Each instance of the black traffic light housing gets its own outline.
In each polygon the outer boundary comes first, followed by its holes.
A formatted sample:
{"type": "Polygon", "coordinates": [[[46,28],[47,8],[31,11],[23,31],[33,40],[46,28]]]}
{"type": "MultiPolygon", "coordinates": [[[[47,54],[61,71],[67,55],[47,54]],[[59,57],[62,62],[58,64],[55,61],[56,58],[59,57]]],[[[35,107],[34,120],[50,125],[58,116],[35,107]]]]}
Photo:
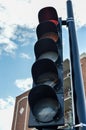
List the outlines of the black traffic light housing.
{"type": "Polygon", "coordinates": [[[62,36],[62,21],[60,17],[59,19],[55,9],[52,7],[46,7],[39,11],[38,18],[39,16],[39,22],[40,22],[36,29],[38,40],[35,44],[34,49],[36,60],[34,64],[32,66],[32,70],[33,86],[29,94],[28,99],[30,107],[29,126],[29,127],[44,128],[52,128],[57,127],[61,125],[64,125],[64,97],[63,78],[63,63],[62,36]]]}

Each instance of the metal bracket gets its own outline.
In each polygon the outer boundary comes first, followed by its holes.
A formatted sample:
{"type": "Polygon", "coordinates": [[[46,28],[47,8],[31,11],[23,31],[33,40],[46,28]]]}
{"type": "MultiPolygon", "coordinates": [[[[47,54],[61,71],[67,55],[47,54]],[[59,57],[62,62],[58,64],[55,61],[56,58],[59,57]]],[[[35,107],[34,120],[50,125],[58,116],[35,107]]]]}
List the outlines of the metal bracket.
{"type": "Polygon", "coordinates": [[[67,25],[67,21],[66,20],[62,20],[62,25],[67,25]]]}
{"type": "Polygon", "coordinates": [[[82,123],[78,124],[73,127],[86,127],[86,124],[82,123]]]}

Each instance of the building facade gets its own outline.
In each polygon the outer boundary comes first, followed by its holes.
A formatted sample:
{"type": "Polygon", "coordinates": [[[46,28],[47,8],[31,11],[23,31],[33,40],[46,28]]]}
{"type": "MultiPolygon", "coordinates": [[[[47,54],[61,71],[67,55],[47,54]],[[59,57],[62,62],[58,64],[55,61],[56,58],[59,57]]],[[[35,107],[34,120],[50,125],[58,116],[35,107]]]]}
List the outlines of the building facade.
{"type": "Polygon", "coordinates": [[[80,57],[81,65],[82,73],[84,86],[85,88],[85,96],[86,94],[86,53],[83,53],[80,57]]]}
{"type": "Polygon", "coordinates": [[[16,97],[16,101],[15,105],[14,114],[12,126],[12,130],[30,130],[28,127],[28,122],[29,112],[30,110],[28,104],[28,97],[29,91],[26,92],[16,97]]]}
{"type": "MultiPolygon", "coordinates": [[[[12,126],[12,129],[10,130],[31,130],[31,128],[28,128],[29,113],[30,109],[28,103],[28,97],[29,91],[26,92],[16,97],[16,101],[15,105],[14,114],[12,126]]],[[[71,80],[70,67],[70,63],[68,59],[66,59],[63,64],[64,72],[64,100],[65,104],[64,108],[65,107],[64,111],[65,119],[65,124],[64,128],[71,128],[71,127],[73,124],[73,116],[72,101],[72,86],[71,82],[70,78],[71,80]]],[[[85,95],[86,93],[86,53],[83,53],[80,57],[81,64],[82,74],[85,91],[85,95]]]]}

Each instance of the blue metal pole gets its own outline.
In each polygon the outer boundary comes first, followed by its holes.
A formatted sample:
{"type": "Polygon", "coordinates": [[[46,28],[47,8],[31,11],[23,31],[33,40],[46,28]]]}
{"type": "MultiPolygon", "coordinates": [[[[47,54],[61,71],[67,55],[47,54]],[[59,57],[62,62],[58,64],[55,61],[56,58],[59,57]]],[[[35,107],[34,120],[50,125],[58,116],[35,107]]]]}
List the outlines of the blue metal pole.
{"type": "MultiPolygon", "coordinates": [[[[73,91],[74,104],[75,112],[75,125],[80,124],[82,124],[78,129],[79,130],[80,127],[80,130],[86,130],[86,126],[84,124],[86,124],[86,111],[85,98],[84,87],[82,77],[80,62],[79,53],[77,40],[75,26],[73,13],[72,4],[71,0],[67,0],[67,24],[69,32],[69,36],[70,52],[71,68],[72,77],[73,91]]],[[[77,129],[77,127],[75,128],[77,129]]]]}

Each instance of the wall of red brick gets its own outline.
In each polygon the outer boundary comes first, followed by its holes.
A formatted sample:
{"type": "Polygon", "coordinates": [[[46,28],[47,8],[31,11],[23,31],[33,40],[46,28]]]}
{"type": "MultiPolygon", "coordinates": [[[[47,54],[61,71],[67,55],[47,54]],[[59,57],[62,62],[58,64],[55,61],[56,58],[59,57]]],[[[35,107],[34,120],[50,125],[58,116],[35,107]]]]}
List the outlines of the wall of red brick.
{"type": "Polygon", "coordinates": [[[82,73],[84,85],[85,93],[86,96],[86,57],[84,57],[81,59],[81,63],[82,73]]]}
{"type": "Polygon", "coordinates": [[[21,95],[17,97],[16,96],[16,101],[15,105],[14,114],[12,126],[12,130],[30,130],[30,128],[28,128],[28,124],[29,112],[30,111],[28,103],[28,97],[29,91],[25,92],[27,93],[24,93],[21,95]]]}

